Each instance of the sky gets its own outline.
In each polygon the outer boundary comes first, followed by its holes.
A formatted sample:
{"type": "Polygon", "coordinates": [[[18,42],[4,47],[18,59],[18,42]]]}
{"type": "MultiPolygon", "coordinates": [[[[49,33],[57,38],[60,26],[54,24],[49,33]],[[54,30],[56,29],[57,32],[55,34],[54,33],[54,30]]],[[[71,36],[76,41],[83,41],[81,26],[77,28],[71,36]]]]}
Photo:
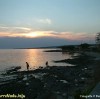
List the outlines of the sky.
{"type": "Polygon", "coordinates": [[[19,48],[34,47],[51,46],[68,45],[73,44],[90,43],[94,43],[95,39],[96,33],[100,32],[100,0],[0,0],[0,48],[19,48]]]}

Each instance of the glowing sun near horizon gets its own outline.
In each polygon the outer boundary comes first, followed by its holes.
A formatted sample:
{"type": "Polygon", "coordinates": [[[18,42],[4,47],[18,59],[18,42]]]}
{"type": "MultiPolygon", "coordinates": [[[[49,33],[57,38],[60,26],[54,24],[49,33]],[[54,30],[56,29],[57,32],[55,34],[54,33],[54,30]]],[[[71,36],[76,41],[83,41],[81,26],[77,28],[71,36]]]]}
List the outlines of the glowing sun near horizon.
{"type": "Polygon", "coordinates": [[[22,35],[29,38],[34,38],[47,36],[52,36],[49,32],[45,31],[35,31],[25,34],[22,35]]]}
{"type": "Polygon", "coordinates": [[[29,38],[34,38],[38,37],[45,36],[44,33],[38,32],[31,32],[27,34],[24,35],[29,38]]]}

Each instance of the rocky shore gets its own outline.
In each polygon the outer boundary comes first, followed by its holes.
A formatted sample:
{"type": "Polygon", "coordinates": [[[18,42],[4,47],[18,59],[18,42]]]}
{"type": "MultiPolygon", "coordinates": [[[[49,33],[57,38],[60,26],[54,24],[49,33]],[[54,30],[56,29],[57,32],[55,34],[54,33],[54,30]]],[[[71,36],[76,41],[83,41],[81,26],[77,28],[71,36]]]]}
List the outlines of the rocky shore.
{"type": "Polygon", "coordinates": [[[80,55],[73,58],[74,59],[62,60],[54,60],[54,62],[62,62],[69,63],[74,65],[76,66],[54,66],[40,67],[39,69],[26,71],[19,71],[20,67],[18,67],[15,69],[7,71],[5,74],[2,74],[2,78],[0,78],[0,93],[3,94],[23,94],[25,95],[25,99],[80,99],[78,98],[74,98],[76,97],[78,92],[83,93],[90,87],[94,81],[93,75],[93,71],[94,57],[92,57],[84,53],[80,53],[80,55]]]}

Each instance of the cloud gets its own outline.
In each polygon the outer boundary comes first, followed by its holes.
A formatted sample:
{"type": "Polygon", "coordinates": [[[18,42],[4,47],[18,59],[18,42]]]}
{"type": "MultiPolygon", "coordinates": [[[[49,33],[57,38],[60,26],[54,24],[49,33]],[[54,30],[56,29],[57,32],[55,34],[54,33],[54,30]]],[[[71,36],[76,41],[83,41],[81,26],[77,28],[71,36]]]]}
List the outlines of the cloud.
{"type": "Polygon", "coordinates": [[[0,26],[0,37],[17,37],[30,38],[34,38],[45,37],[49,37],[61,39],[74,40],[79,41],[77,40],[82,41],[90,41],[88,40],[92,41],[95,40],[95,34],[91,33],[83,33],[85,32],[77,33],[65,31],[59,32],[52,30],[49,31],[37,30],[31,28],[21,27],[6,27],[0,26]]]}
{"type": "Polygon", "coordinates": [[[4,36],[9,37],[14,37],[12,36],[16,37],[19,36],[23,36],[23,34],[27,33],[31,33],[29,32],[34,31],[30,28],[22,27],[5,27],[7,26],[3,27],[5,26],[0,26],[0,37],[6,37],[4,36]]]}
{"type": "Polygon", "coordinates": [[[82,40],[91,39],[89,38],[94,39],[95,35],[94,37],[94,34],[81,32],[80,33],[68,32],[59,32],[61,33],[57,33],[59,34],[58,37],[59,37],[72,40],[82,40]]]}
{"type": "Polygon", "coordinates": [[[67,40],[61,39],[50,37],[44,37],[36,38],[32,39],[34,38],[27,39],[29,38],[15,37],[4,37],[0,38],[0,48],[28,48],[39,47],[54,46],[59,46],[69,44],[77,44],[78,42],[67,40]]]}
{"type": "Polygon", "coordinates": [[[47,19],[37,19],[37,22],[45,24],[52,24],[52,23],[51,19],[45,18],[47,19]]]}
{"type": "Polygon", "coordinates": [[[13,33],[11,32],[18,33],[26,33],[32,30],[30,28],[20,27],[6,27],[0,26],[0,32],[8,32],[13,33]]]}
{"type": "Polygon", "coordinates": [[[44,36],[48,36],[57,38],[61,38],[71,40],[85,40],[83,41],[88,40],[94,40],[95,38],[95,34],[89,33],[80,32],[82,33],[67,32],[63,32],[49,31],[40,31],[44,33],[44,36]]]}

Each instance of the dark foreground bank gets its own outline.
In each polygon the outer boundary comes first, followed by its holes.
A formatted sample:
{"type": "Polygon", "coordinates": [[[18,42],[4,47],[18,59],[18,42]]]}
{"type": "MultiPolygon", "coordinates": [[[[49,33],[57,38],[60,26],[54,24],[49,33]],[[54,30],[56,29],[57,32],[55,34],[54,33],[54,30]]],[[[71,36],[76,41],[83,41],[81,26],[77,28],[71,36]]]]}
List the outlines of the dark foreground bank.
{"type": "MultiPolygon", "coordinates": [[[[76,66],[56,66],[40,67],[39,69],[27,71],[19,71],[17,70],[21,68],[19,67],[18,67],[15,69],[7,71],[4,75],[3,73],[4,79],[5,77],[7,78],[8,76],[8,79],[4,80],[1,79],[0,82],[0,94],[21,94],[25,95],[25,99],[73,99],[78,96],[77,95],[78,92],[83,93],[88,89],[93,82],[93,71],[92,66],[94,62],[94,58],[87,55],[83,53],[80,54],[80,55],[72,59],[55,61],[56,62],[64,62],[69,63],[74,65],[76,66]]],[[[77,97],[76,99],[78,99],[77,97]]]]}

